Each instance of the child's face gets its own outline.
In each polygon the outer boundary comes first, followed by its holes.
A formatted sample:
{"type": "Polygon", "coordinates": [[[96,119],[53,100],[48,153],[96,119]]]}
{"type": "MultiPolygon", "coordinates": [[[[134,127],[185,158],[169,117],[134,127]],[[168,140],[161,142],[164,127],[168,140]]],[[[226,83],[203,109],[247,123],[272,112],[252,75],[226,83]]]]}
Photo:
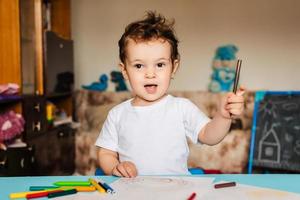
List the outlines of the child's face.
{"type": "Polygon", "coordinates": [[[154,39],[150,41],[140,42],[135,42],[134,40],[130,39],[127,44],[126,49],[126,58],[125,63],[120,63],[121,70],[125,79],[129,81],[132,89],[135,95],[136,95],[133,101],[133,105],[140,106],[149,105],[159,100],[165,96],[169,86],[171,78],[175,73],[177,69],[178,65],[178,60],[175,60],[172,64],[171,55],[171,46],[168,42],[161,39],[154,39]]]}

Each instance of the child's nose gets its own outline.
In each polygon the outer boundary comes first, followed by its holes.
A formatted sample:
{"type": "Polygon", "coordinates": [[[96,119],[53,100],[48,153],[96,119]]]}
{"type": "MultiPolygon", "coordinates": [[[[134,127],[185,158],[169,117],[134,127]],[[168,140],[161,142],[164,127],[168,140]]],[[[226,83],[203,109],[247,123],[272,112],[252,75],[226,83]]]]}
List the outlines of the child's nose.
{"type": "Polygon", "coordinates": [[[145,77],[148,78],[155,78],[156,74],[154,69],[150,67],[146,70],[145,77]]]}

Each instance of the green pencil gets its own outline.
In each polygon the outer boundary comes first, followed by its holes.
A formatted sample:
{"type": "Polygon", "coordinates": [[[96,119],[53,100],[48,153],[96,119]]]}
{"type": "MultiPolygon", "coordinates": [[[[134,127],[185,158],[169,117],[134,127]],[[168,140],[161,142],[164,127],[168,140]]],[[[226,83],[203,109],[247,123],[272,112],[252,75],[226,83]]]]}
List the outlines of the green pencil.
{"type": "Polygon", "coordinates": [[[54,185],[59,186],[89,186],[92,184],[88,181],[57,181],[59,182],[55,182],[54,185]]]}

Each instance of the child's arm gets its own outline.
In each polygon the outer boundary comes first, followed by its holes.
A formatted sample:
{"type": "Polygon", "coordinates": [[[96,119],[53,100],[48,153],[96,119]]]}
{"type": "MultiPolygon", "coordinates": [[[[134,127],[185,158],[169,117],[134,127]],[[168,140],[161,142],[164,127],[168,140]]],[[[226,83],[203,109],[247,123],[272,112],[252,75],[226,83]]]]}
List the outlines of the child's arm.
{"type": "Polygon", "coordinates": [[[126,177],[128,178],[137,176],[137,170],[135,166],[132,162],[129,161],[119,162],[118,156],[117,152],[109,150],[104,148],[100,148],[98,151],[98,157],[99,165],[106,175],[112,175],[126,177]]]}
{"type": "Polygon", "coordinates": [[[237,92],[237,94],[232,93],[228,93],[222,98],[219,110],[218,112],[210,122],[203,128],[202,129],[198,135],[198,138],[200,142],[210,145],[214,145],[222,141],[223,138],[225,137],[229,130],[231,124],[232,118],[235,118],[241,115],[244,109],[244,96],[243,98],[244,91],[245,90],[241,89],[237,92]]]}

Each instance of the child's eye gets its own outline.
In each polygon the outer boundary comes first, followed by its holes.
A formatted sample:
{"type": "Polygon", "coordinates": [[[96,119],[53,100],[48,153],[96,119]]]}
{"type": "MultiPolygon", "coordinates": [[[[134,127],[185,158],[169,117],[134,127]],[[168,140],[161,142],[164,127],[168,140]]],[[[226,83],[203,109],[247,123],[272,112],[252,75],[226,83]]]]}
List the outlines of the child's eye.
{"type": "Polygon", "coordinates": [[[134,67],[138,69],[142,68],[142,65],[140,64],[135,64],[134,67]]]}
{"type": "Polygon", "coordinates": [[[165,63],[159,63],[158,62],[157,67],[161,67],[165,66],[165,63]]]}

